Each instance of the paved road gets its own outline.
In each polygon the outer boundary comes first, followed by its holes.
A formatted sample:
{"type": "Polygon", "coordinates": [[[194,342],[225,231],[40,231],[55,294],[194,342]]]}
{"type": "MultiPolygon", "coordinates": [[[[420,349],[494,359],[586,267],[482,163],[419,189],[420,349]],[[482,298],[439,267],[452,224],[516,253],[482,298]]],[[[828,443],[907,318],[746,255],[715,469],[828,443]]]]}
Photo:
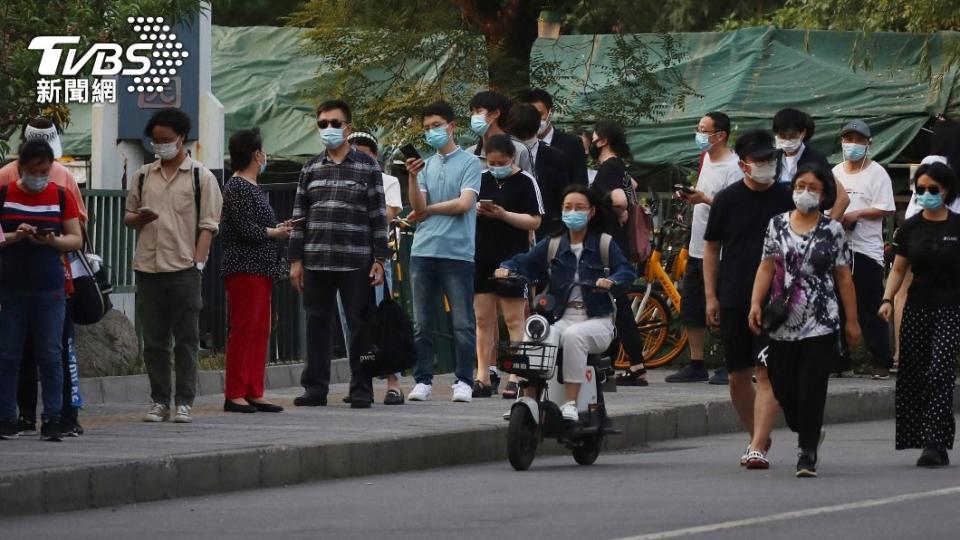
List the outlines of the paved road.
{"type": "Polygon", "coordinates": [[[795,463],[794,436],[786,431],[775,432],[771,471],[745,471],[736,462],[745,442],[742,434],[673,441],[602,457],[593,467],[579,467],[567,456],[539,458],[530,472],[516,473],[505,462],[345,480],[65,514],[41,515],[0,521],[3,539],[55,538],[67,533],[72,539],[152,538],[384,538],[397,539],[510,537],[528,539],[660,538],[694,536],[698,538],[957,538],[960,527],[960,465],[934,471],[914,468],[917,451],[893,452],[891,421],[831,426],[822,453],[819,479],[797,479],[792,475],[795,463]]]}

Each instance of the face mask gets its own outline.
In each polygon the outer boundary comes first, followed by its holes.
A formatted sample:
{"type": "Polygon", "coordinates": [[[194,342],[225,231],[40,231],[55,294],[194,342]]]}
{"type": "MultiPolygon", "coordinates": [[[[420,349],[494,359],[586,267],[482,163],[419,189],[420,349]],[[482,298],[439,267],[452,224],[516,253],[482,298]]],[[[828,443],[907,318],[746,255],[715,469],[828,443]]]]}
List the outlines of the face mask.
{"type": "Polygon", "coordinates": [[[867,152],[867,146],[862,144],[852,143],[842,143],[842,151],[844,159],[848,161],[858,161],[864,158],[867,152]]]}
{"type": "Polygon", "coordinates": [[[695,132],[695,143],[700,151],[706,151],[710,149],[713,145],[709,140],[710,134],[695,132]]]}
{"type": "Polygon", "coordinates": [[[263,174],[265,171],[267,167],[267,162],[266,160],[261,164],[260,165],[259,170],[259,174],[263,174]]]}
{"type": "Polygon", "coordinates": [[[932,211],[938,210],[943,204],[943,198],[942,193],[934,194],[927,192],[916,196],[916,202],[921,208],[932,211]]]}
{"type": "Polygon", "coordinates": [[[471,116],[471,129],[476,135],[481,136],[486,132],[489,127],[489,125],[486,120],[486,114],[475,114],[471,116]]]}
{"type": "Polygon", "coordinates": [[[776,162],[768,162],[763,164],[757,164],[753,163],[749,164],[750,171],[750,179],[762,185],[768,185],[773,182],[776,172],[776,162]]]}
{"type": "Polygon", "coordinates": [[[589,220],[589,215],[587,211],[564,211],[562,214],[562,222],[572,231],[580,231],[587,227],[589,220]]]}
{"type": "Polygon", "coordinates": [[[601,151],[602,150],[598,147],[596,141],[591,142],[589,150],[589,156],[593,159],[598,161],[601,151]]]}
{"type": "Polygon", "coordinates": [[[512,165],[507,165],[505,166],[492,166],[488,168],[490,172],[494,177],[498,179],[502,179],[507,177],[511,175],[512,171],[512,165]]]}
{"type": "Polygon", "coordinates": [[[172,142],[170,143],[159,143],[161,144],[154,143],[153,145],[155,153],[163,160],[170,160],[176,157],[179,153],[179,142],[172,142]]]}
{"type": "Polygon", "coordinates": [[[540,123],[539,128],[539,132],[537,133],[544,134],[547,132],[550,125],[549,121],[547,120],[541,120],[540,123]]]}
{"type": "Polygon", "coordinates": [[[428,145],[437,150],[438,150],[446,146],[449,141],[449,134],[445,126],[439,126],[427,130],[425,134],[425,140],[428,145]]]}
{"type": "Polygon", "coordinates": [[[793,200],[797,209],[803,213],[809,213],[819,208],[820,202],[820,195],[818,194],[812,193],[805,189],[803,190],[794,190],[793,195],[793,200]]]}
{"type": "Polygon", "coordinates": [[[331,150],[338,148],[343,144],[344,138],[343,136],[344,128],[327,127],[319,130],[321,141],[326,148],[331,150]]]}
{"type": "Polygon", "coordinates": [[[21,178],[23,185],[29,190],[33,192],[39,192],[44,190],[49,185],[49,176],[35,176],[23,175],[21,178]]]}
{"type": "Polygon", "coordinates": [[[776,147],[785,151],[791,154],[797,152],[802,144],[803,140],[802,138],[792,139],[783,139],[779,137],[776,137],[776,147]]]}

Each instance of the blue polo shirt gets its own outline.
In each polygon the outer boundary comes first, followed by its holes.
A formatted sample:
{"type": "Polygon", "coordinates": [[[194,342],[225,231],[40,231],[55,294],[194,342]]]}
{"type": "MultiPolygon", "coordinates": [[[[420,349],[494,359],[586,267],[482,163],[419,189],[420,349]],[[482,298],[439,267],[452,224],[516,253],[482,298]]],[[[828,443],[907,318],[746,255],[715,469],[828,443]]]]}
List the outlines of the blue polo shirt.
{"type": "MultiPolygon", "coordinates": [[[[441,258],[473,262],[475,250],[476,206],[472,205],[466,213],[458,215],[432,215],[417,225],[411,256],[441,258]]],[[[426,159],[424,168],[419,175],[420,190],[425,194],[427,206],[459,198],[462,191],[471,191],[478,195],[481,187],[481,167],[479,159],[458,147],[448,155],[435,154],[426,159]]]]}

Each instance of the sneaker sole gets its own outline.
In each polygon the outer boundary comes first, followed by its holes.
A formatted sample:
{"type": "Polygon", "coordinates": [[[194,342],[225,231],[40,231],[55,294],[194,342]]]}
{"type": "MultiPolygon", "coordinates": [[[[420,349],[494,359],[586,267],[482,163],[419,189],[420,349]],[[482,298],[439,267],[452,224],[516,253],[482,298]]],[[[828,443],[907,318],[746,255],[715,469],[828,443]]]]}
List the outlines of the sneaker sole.
{"type": "Polygon", "coordinates": [[[0,435],[0,440],[14,440],[19,438],[19,434],[15,434],[11,435],[0,435]]]}
{"type": "Polygon", "coordinates": [[[468,398],[457,398],[455,397],[451,399],[451,402],[464,403],[468,403],[472,402],[472,397],[468,398]]]}
{"type": "Polygon", "coordinates": [[[817,471],[811,471],[807,469],[802,469],[796,472],[796,478],[810,478],[817,477],[817,471]]]}
{"type": "Polygon", "coordinates": [[[144,417],[143,420],[144,422],[153,423],[160,423],[168,420],[166,419],[168,418],[156,417],[144,417]]]}
{"type": "Polygon", "coordinates": [[[423,398],[415,396],[408,396],[407,399],[409,401],[420,402],[424,402],[429,400],[429,397],[423,397],[423,398]]]}
{"type": "Polygon", "coordinates": [[[192,423],[192,418],[188,418],[176,417],[173,420],[174,423],[192,423]]]}

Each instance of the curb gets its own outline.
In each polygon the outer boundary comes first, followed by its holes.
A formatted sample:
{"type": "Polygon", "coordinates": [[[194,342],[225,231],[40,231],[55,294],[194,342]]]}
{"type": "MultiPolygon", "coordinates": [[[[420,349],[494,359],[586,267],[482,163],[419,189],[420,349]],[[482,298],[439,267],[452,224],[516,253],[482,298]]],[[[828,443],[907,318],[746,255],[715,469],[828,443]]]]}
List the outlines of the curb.
{"type": "MultiPolygon", "coordinates": [[[[260,488],[284,486],[308,482],[506,460],[505,424],[415,437],[399,437],[309,445],[270,445],[226,452],[189,454],[153,459],[15,473],[0,477],[0,515],[8,516],[79,510],[260,488]]],[[[604,451],[609,452],[653,442],[743,431],[730,401],[717,401],[632,413],[611,415],[623,434],[606,439],[604,451]]],[[[886,387],[871,391],[849,391],[828,395],[824,423],[829,424],[889,419],[894,413],[894,388],[886,387]]],[[[544,441],[542,454],[564,454],[568,451],[553,441],[544,441]]],[[[960,410],[959,400],[954,402],[955,410],[960,410]]]]}

